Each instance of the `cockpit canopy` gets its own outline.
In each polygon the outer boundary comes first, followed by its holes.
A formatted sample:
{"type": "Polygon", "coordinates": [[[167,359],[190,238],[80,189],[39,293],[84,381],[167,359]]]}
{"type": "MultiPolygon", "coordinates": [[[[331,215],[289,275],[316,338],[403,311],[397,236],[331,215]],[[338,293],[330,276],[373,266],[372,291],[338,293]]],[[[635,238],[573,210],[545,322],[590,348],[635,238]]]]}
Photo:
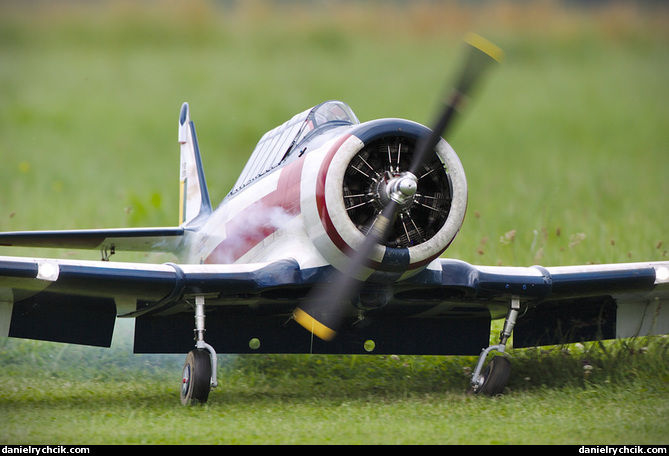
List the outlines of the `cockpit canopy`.
{"type": "Polygon", "coordinates": [[[348,105],[340,101],[327,101],[296,115],[285,123],[265,133],[256,146],[250,158],[240,176],[231,193],[235,192],[244,187],[256,179],[277,167],[287,162],[291,157],[295,156],[294,152],[301,150],[301,144],[316,132],[338,126],[356,125],[360,123],[356,116],[348,105]]]}

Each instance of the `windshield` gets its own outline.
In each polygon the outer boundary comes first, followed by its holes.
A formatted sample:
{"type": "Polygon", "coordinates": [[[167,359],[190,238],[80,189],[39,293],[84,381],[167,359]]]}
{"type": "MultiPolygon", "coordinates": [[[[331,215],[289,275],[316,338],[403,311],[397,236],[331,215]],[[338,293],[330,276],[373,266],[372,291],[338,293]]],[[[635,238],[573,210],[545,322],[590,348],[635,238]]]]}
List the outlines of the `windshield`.
{"type": "Polygon", "coordinates": [[[234,187],[233,192],[246,185],[251,181],[282,164],[305,138],[315,131],[332,126],[343,125],[356,125],[360,123],[350,107],[341,101],[327,101],[296,115],[285,123],[265,133],[256,146],[254,151],[234,187]]]}
{"type": "Polygon", "coordinates": [[[333,122],[351,124],[359,124],[359,121],[348,105],[342,102],[334,101],[329,101],[312,108],[308,113],[303,124],[302,128],[294,140],[293,145],[295,145],[302,141],[307,135],[313,131],[318,129],[326,124],[333,122]]]}

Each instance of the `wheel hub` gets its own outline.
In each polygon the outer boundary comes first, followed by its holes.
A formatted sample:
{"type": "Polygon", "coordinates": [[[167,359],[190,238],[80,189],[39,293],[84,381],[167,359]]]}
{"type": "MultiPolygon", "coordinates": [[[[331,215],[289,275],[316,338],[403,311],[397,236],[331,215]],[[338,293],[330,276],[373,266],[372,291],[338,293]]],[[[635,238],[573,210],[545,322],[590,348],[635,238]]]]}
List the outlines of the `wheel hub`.
{"type": "Polygon", "coordinates": [[[184,367],[182,375],[182,379],[181,394],[182,398],[187,396],[188,394],[190,384],[191,374],[190,369],[190,365],[186,364],[184,367]]]}

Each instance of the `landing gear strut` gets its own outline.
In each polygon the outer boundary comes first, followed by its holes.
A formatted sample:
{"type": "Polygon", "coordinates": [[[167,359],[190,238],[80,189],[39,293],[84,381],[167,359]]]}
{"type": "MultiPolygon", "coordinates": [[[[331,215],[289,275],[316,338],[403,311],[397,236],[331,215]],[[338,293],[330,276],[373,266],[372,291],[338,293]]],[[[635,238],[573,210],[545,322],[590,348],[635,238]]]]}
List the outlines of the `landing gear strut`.
{"type": "Polygon", "coordinates": [[[196,348],[190,351],[187,355],[182,374],[181,395],[181,400],[182,404],[187,405],[195,403],[205,403],[208,398],[210,389],[217,386],[217,380],[216,376],[217,366],[217,359],[215,349],[204,341],[205,324],[204,305],[204,296],[199,295],[195,297],[195,331],[196,348]]]}
{"type": "Polygon", "coordinates": [[[501,394],[506,386],[510,377],[511,371],[511,365],[509,359],[503,356],[497,356],[493,357],[485,368],[482,367],[488,355],[493,351],[505,354],[506,344],[513,331],[520,308],[520,298],[516,296],[511,298],[511,303],[500,338],[500,343],[497,345],[493,345],[483,350],[479,357],[476,368],[471,378],[469,392],[475,394],[480,394],[492,396],[501,394]]]}

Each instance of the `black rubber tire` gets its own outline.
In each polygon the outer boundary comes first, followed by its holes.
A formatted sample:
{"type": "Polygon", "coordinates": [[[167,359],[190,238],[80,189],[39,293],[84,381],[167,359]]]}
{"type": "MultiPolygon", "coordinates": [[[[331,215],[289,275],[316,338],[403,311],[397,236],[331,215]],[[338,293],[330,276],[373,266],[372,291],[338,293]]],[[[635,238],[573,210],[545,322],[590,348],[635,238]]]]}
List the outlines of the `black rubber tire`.
{"type": "Polygon", "coordinates": [[[198,404],[203,404],[207,402],[211,386],[211,376],[212,372],[210,355],[207,350],[199,349],[195,349],[188,352],[185,362],[182,375],[181,394],[181,402],[183,405],[198,404]]]}
{"type": "Polygon", "coordinates": [[[483,381],[481,386],[475,390],[471,391],[475,394],[480,395],[494,396],[502,394],[508,383],[511,373],[511,364],[508,358],[501,356],[497,356],[492,358],[488,364],[483,370],[481,374],[483,381]]]}

